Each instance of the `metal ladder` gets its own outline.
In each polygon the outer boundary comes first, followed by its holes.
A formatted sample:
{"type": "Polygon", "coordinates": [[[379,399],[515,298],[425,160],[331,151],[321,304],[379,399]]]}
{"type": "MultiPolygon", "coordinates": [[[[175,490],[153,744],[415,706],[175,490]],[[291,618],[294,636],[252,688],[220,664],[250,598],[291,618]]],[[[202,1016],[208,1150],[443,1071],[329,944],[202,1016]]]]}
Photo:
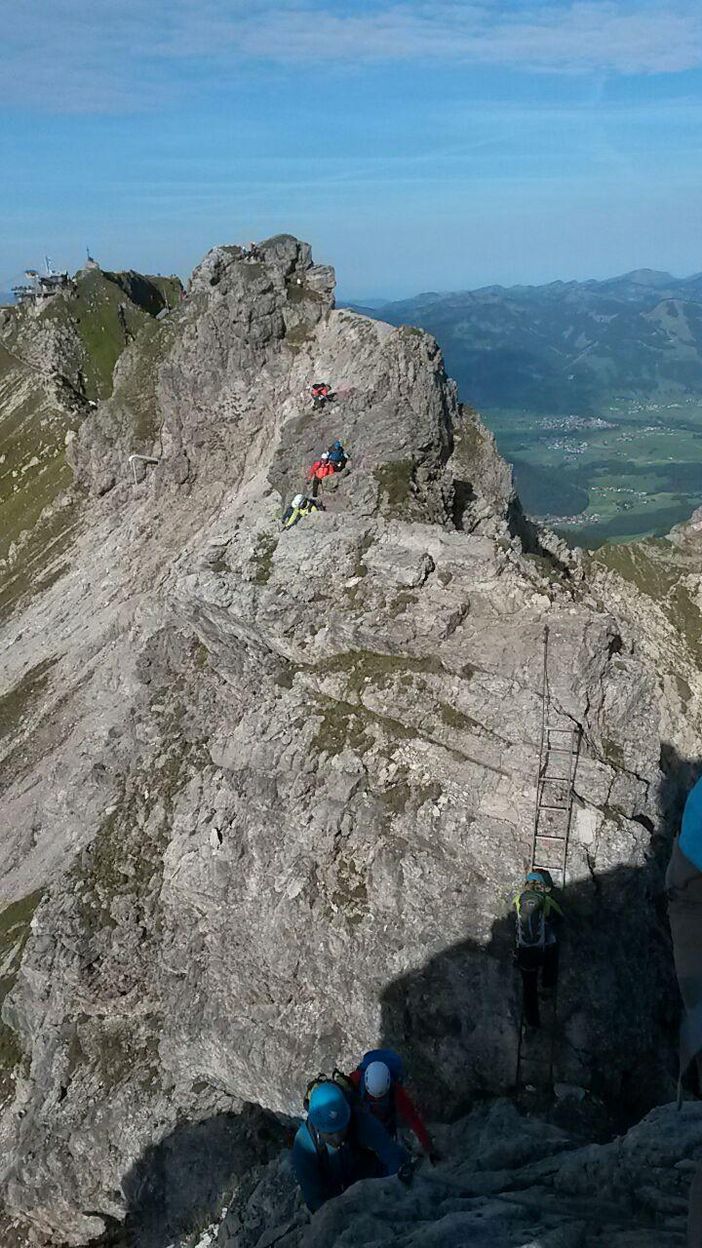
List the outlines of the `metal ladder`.
{"type": "MultiPolygon", "coordinates": [[[[582,728],[571,721],[564,725],[550,723],[551,707],[548,673],[548,651],[549,631],[547,625],[544,634],[542,713],[539,759],[530,864],[530,870],[548,870],[556,888],[561,890],[566,886],[568,853],[574,797],[574,787],[581,746],[582,728]]],[[[542,1009],[542,1031],[526,1052],[523,1010],[520,1014],[516,1077],[517,1094],[527,1083],[552,1087],[557,1024],[557,995],[554,990],[549,1009],[542,1009]]]]}
{"type": "Polygon", "coordinates": [[[530,870],[544,869],[549,871],[556,887],[562,889],[566,883],[568,848],[574,796],[574,785],[580,749],[581,727],[570,724],[566,727],[544,726],[542,733],[530,870]]]}

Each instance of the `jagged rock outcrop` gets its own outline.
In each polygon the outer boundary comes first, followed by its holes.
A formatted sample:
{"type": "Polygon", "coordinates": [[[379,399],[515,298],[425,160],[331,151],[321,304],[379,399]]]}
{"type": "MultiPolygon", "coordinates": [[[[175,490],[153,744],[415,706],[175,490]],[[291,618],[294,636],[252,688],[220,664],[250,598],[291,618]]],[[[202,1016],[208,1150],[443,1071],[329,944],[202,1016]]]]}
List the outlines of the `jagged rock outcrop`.
{"type": "Polygon", "coordinates": [[[687,524],[677,526],[667,537],[602,548],[591,556],[588,578],[595,594],[615,612],[630,636],[657,671],[661,691],[662,737],[681,761],[699,759],[699,725],[702,707],[702,511],[698,509],[687,524]]]}
{"type": "Polygon", "coordinates": [[[601,1248],[674,1248],[684,1240],[687,1186],[702,1144],[702,1113],[698,1105],[686,1104],[680,1114],[672,1104],[655,1110],[629,1132],[607,1144],[584,1144],[577,1130],[560,1127],[536,1118],[522,1118],[510,1103],[502,1101],[480,1108],[454,1126],[438,1131],[445,1159],[438,1167],[421,1167],[409,1191],[395,1179],[359,1183],[307,1221],[285,1156],[251,1171],[230,1193],[222,1220],[196,1241],[196,1248],[329,1248],[351,1244],[379,1248],[391,1245],[413,1248],[601,1248]]]}
{"type": "Polygon", "coordinates": [[[654,659],[595,598],[579,561],[530,529],[521,515],[508,471],[475,414],[460,408],[433,339],[333,309],[333,273],[313,264],[308,246],[286,236],[265,243],[255,264],[237,248],[215,248],[196,271],[182,306],[144,331],[119,359],[112,396],[84,422],[70,449],[75,472],[92,497],[64,575],[11,620],[3,632],[7,747],[1,758],[7,828],[0,883],[5,902],[25,903],[10,948],[25,940],[2,1011],[13,1076],[1,1122],[6,1204],[47,1242],[81,1245],[130,1212],[129,1174],[183,1123],[240,1114],[249,1101],[282,1114],[297,1114],[305,1078],[382,1040],[403,1048],[425,1103],[436,1116],[457,1116],[478,1094],[501,1093],[513,1082],[519,1009],[510,956],[509,903],[529,856],[542,714],[544,638],[548,629],[549,715],[584,733],[565,902],[569,934],[559,998],[558,1075],[635,1110],[670,1094],[676,999],[660,897],[660,866],[678,795],[675,771],[661,769],[661,746],[697,731],[696,711],[663,702],[654,659]],[[306,463],[340,435],[352,458],[324,495],[326,511],[281,534],[280,507],[301,486],[306,463]],[[332,380],[339,399],[319,413],[310,409],[305,387],[319,376],[332,380]],[[135,488],[127,458],[134,450],[158,458],[135,488]]]}

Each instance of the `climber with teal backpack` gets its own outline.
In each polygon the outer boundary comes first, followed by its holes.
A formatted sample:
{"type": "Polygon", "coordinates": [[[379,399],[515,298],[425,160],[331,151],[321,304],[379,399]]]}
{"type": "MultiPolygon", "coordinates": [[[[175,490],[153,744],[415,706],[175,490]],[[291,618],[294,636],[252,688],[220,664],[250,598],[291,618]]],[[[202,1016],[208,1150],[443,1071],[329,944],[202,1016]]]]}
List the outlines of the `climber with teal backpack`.
{"type": "MultiPolygon", "coordinates": [[[[685,805],[679,834],[674,843],[666,877],[666,886],[675,968],[684,1009],[680,1030],[680,1075],[678,1101],[680,1106],[683,1091],[682,1080],[689,1067],[693,1068],[698,1095],[702,1086],[702,777],[689,791],[685,805]]],[[[702,1243],[702,1163],[692,1177],[689,1199],[687,1242],[689,1248],[699,1248],[702,1243]]]]}
{"type": "Polygon", "coordinates": [[[524,887],[513,899],[516,920],[515,963],[522,975],[524,1023],[528,1029],[538,1029],[540,1025],[539,994],[539,976],[541,976],[541,992],[544,997],[552,996],[555,992],[558,977],[559,931],[563,915],[561,907],[553,896],[553,880],[546,868],[528,872],[524,887]]]}
{"type": "Polygon", "coordinates": [[[321,1074],[309,1084],[304,1101],[307,1117],[296,1133],[292,1153],[292,1165],[306,1205],[313,1213],[329,1200],[337,1196],[360,1179],[385,1177],[396,1174],[404,1183],[411,1181],[412,1168],[407,1152],[392,1139],[380,1121],[364,1109],[351,1083],[341,1072],[335,1071],[331,1079],[321,1074]]]}

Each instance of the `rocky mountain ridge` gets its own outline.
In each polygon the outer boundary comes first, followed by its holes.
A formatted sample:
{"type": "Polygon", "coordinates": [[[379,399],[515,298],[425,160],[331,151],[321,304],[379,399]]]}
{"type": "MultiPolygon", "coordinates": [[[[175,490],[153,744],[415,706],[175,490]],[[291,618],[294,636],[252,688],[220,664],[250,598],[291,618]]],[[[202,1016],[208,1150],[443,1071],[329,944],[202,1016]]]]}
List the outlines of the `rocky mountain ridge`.
{"type": "Polygon", "coordinates": [[[83,497],[83,521],[58,580],[22,601],[2,628],[1,761],[7,834],[2,851],[4,1005],[3,1189],[8,1218],[44,1244],[82,1245],[115,1230],[139,1208],[135,1243],[166,1245],[255,1158],[280,1148],[271,1114],[297,1115],[306,1078],[384,1040],[404,1051],[423,1102],[435,1117],[464,1115],[478,1096],[503,1094],[513,1083],[519,1006],[511,965],[509,903],[529,857],[543,696],[544,637],[548,636],[549,715],[583,731],[565,903],[570,931],[559,1000],[558,1075],[632,1116],[673,1095],[676,1000],[661,898],[661,872],[698,732],[702,683],[688,649],[662,650],[638,637],[626,583],[613,573],[593,575],[578,557],[524,520],[507,468],[475,413],[461,409],[433,339],[333,308],[333,270],[313,264],[308,246],[284,235],[264,243],[256,263],[236,247],[216,247],[195,271],[184,301],[163,321],[148,323],[118,359],[112,393],[84,418],[68,451],[83,497]],[[324,493],[325,511],[281,534],[280,507],[301,486],[305,466],[337,435],[351,449],[350,465],[324,493]],[[174,1175],[168,1211],[147,1227],[150,1194],[161,1171],[174,1175]],[[332,408],[312,410],[306,387],[319,376],[329,377],[340,396],[332,408]],[[136,451],[150,458],[134,486],[128,457],[136,451]]]}

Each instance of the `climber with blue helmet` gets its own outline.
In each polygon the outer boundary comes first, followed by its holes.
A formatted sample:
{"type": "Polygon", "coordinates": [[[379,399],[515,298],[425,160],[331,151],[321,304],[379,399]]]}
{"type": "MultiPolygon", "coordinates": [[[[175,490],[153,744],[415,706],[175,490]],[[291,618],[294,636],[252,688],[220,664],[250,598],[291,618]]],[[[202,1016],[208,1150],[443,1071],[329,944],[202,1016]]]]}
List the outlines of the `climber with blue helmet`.
{"type": "Polygon", "coordinates": [[[539,977],[542,997],[546,999],[554,996],[558,979],[559,929],[563,914],[561,907],[553,896],[553,880],[548,870],[541,868],[529,871],[523,888],[513,899],[516,920],[515,963],[521,974],[523,987],[523,1014],[525,1027],[530,1031],[540,1028],[539,990],[539,977]]]}
{"type": "Polygon", "coordinates": [[[364,1110],[347,1080],[336,1076],[332,1080],[320,1075],[310,1087],[306,1100],[307,1118],[297,1131],[292,1149],[292,1165],[307,1206],[313,1213],[329,1200],[339,1195],[355,1182],[367,1178],[378,1178],[396,1174],[403,1178],[408,1174],[408,1153],[392,1139],[380,1121],[364,1110]]]}
{"type": "Polygon", "coordinates": [[[331,445],[327,453],[329,461],[335,472],[343,471],[346,466],[349,456],[340,440],[336,439],[331,445]]]}

